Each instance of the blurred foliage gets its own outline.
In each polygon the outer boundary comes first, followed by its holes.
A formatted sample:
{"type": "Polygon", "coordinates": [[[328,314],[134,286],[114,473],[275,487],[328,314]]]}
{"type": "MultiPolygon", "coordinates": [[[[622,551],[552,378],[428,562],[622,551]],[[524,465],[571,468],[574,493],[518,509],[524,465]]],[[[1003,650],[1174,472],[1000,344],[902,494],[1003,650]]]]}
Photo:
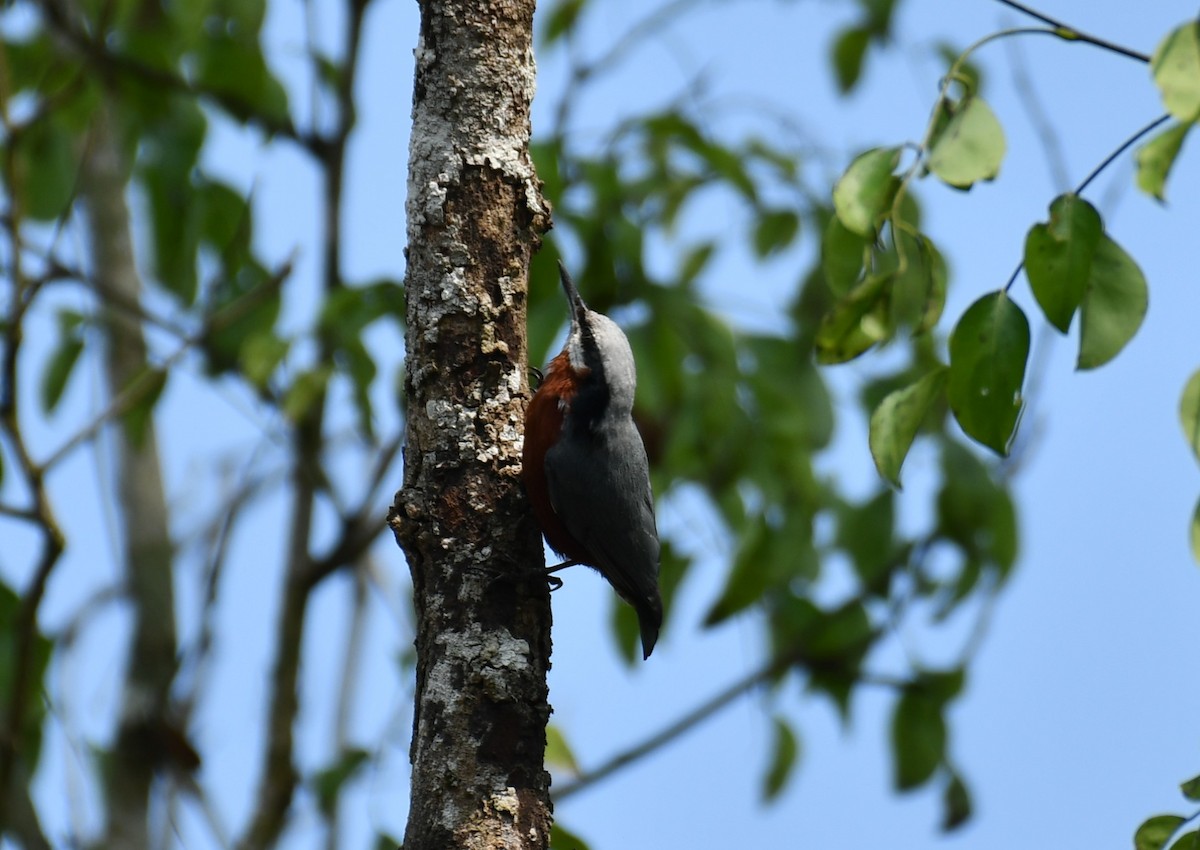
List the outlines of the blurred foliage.
{"type": "MultiPolygon", "coordinates": [[[[31,580],[20,593],[0,585],[0,784],[36,776],[45,726],[57,722],[79,752],[88,752],[89,793],[103,786],[115,765],[112,744],[78,740],[57,685],[45,673],[76,640],[92,612],[120,596],[108,590],[89,601],[61,639],[52,640],[37,631],[37,609],[66,537],[71,547],[103,550],[105,542],[59,531],[46,479],[111,421],[118,421],[133,445],[141,445],[157,409],[181,371],[214,395],[238,391],[261,406],[265,443],[291,444],[299,424],[324,407],[327,392],[342,393],[353,405],[362,467],[380,467],[347,494],[337,493],[325,445],[335,434],[317,433],[306,468],[348,529],[372,533],[342,550],[353,561],[384,526],[379,490],[399,442],[397,433],[376,434],[381,352],[364,339],[372,325],[403,322],[404,290],[395,280],[346,281],[337,263],[328,264],[320,287],[329,295],[316,305],[300,302],[289,288],[293,258],[270,262],[264,257],[254,194],[209,172],[205,157],[215,127],[258,136],[261,144],[291,146],[340,181],[342,162],[332,154],[353,129],[352,109],[323,137],[296,130],[286,89],[262,47],[266,0],[190,0],[161,4],[127,0],[7,4],[0,39],[0,176],[3,191],[0,391],[0,516],[26,524],[44,540],[31,580]],[[85,159],[94,155],[101,118],[116,131],[116,152],[128,177],[143,294],[134,302],[97,277],[77,200],[85,159]],[[109,315],[140,324],[149,347],[147,368],[94,411],[70,402],[77,374],[99,357],[109,315]],[[25,344],[29,327],[41,318],[53,336],[40,363],[25,344]],[[29,440],[50,417],[66,439],[34,451],[29,440]],[[15,386],[32,377],[39,410],[26,409],[15,386]]],[[[180,668],[201,668],[214,643],[211,629],[228,538],[247,504],[269,487],[258,481],[221,503],[200,505],[189,484],[179,512],[202,526],[199,546],[180,540],[177,562],[185,582],[197,548],[209,587],[189,617],[206,625],[185,646],[180,668]]],[[[336,825],[338,801],[379,748],[350,748],[305,778],[319,816],[336,825]]],[[[186,726],[202,679],[182,673],[170,706],[153,706],[186,726]]],[[[339,79],[354,53],[334,59],[312,56],[321,83],[340,97],[339,79]]],[[[8,834],[19,796],[0,795],[0,833],[8,834]]],[[[5,539],[3,567],[30,574],[5,539]]],[[[248,472],[267,452],[245,447],[238,461],[248,472]]],[[[218,479],[227,460],[209,457],[204,469],[218,479]]],[[[273,460],[282,470],[290,460],[282,450],[273,460]]],[[[102,513],[120,506],[81,508],[102,513]]]]}
{"type": "MultiPolygon", "coordinates": [[[[26,694],[40,694],[43,688],[46,672],[54,646],[52,640],[35,629],[29,636],[27,645],[21,645],[24,638],[22,627],[22,601],[10,587],[0,582],[0,696],[0,708],[6,718],[12,716],[14,698],[22,691],[26,694]],[[26,655],[32,662],[22,671],[20,659],[26,655]]],[[[27,773],[31,776],[39,763],[42,748],[43,726],[47,713],[45,701],[36,698],[26,703],[20,728],[16,730],[27,773]]]]}
{"type": "MultiPolygon", "coordinates": [[[[959,434],[1007,456],[1020,420],[1030,345],[1030,322],[1004,289],[982,296],[947,329],[941,321],[951,275],[933,236],[922,230],[914,183],[928,175],[959,191],[998,177],[1007,146],[1000,120],[982,96],[982,78],[971,58],[984,39],[964,52],[938,46],[948,69],[921,142],[869,149],[853,159],[829,195],[804,183],[805,151],[714,131],[713,117],[678,106],[625,122],[593,148],[574,148],[565,128],[536,145],[535,158],[556,211],[555,243],[577,263],[584,295],[600,310],[627,309],[637,320],[628,331],[639,365],[637,415],[652,459],[657,494],[668,501],[680,489],[703,492],[732,548],[725,586],[710,607],[705,625],[712,628],[749,609],[761,613],[773,659],[848,714],[856,688],[877,679],[868,664],[900,629],[967,616],[1001,589],[1018,556],[1016,512],[1002,471],[962,442],[959,434]],[[760,259],[779,256],[794,264],[799,285],[776,334],[741,332],[704,306],[706,273],[726,246],[719,241],[680,245],[674,230],[691,209],[712,209],[714,197],[753,223],[746,242],[760,259]],[[835,430],[832,379],[813,364],[837,364],[889,347],[860,396],[870,424],[869,448],[881,476],[898,488],[905,456],[919,443],[941,456],[939,472],[906,499],[906,514],[925,521],[900,525],[895,521],[897,493],[883,488],[862,503],[845,498],[839,479],[816,472],[835,430]],[[844,554],[852,562],[857,585],[841,603],[819,606],[811,599],[835,560],[844,554]],[[649,271],[647,244],[673,244],[673,266],[649,271]],[[805,269],[792,249],[809,236],[818,260],[805,269]],[[763,203],[783,187],[792,204],[763,203]]],[[[1135,262],[1107,233],[1096,209],[1078,196],[1087,183],[1052,203],[1050,221],[1031,228],[1024,262],[1034,294],[1049,323],[1064,334],[1077,311],[1081,322],[1079,368],[1092,369],[1112,360],[1136,333],[1146,309],[1146,282],[1135,262]]],[[[886,680],[898,692],[891,726],[895,786],[904,791],[937,781],[943,789],[943,828],[955,829],[971,817],[968,786],[950,758],[947,708],[961,692],[972,646],[954,666],[935,670],[910,657],[908,670],[886,680]]],[[[1156,55],[1153,74],[1177,123],[1139,152],[1138,184],[1161,200],[1168,173],[1200,106],[1195,98],[1196,26],[1188,23],[1168,37],[1156,55]]],[[[887,43],[894,4],[862,1],[859,19],[838,33],[830,47],[831,71],[843,94],[859,84],[871,46],[887,43]]],[[[550,256],[534,263],[531,291],[531,359],[545,359],[553,334],[540,323],[558,315],[550,256]]],[[[776,796],[797,760],[797,739],[787,719],[777,713],[764,795],[776,796]]],[[[569,37],[583,18],[584,3],[556,5],[542,36],[547,44],[569,37]]],[[[673,554],[663,579],[670,593],[688,568],[673,554]]],[[[635,629],[629,617],[618,632],[627,658],[634,658],[635,629]]],[[[1183,403],[1184,428],[1194,432],[1196,392],[1183,403]]],[[[1064,26],[1054,35],[1080,37],[1064,26]]]]}
{"type": "MultiPolygon", "coordinates": [[[[592,307],[633,318],[626,327],[640,369],[635,414],[651,458],[656,494],[667,503],[679,492],[702,493],[731,549],[724,587],[711,604],[704,624],[712,629],[739,615],[756,611],[765,626],[776,681],[793,675],[848,714],[856,689],[879,680],[870,663],[900,628],[926,627],[972,611],[1003,586],[1018,552],[1015,512],[1002,477],[965,445],[950,424],[946,368],[940,361],[947,342],[938,327],[949,279],[946,265],[931,238],[919,230],[920,207],[896,174],[901,148],[881,149],[857,158],[830,196],[805,182],[805,153],[759,137],[726,138],[700,113],[677,107],[621,122],[607,138],[583,148],[564,131],[537,140],[532,153],[555,212],[554,242],[534,259],[530,288],[530,359],[545,363],[564,319],[554,265],[562,252],[592,307]],[[898,484],[900,464],[914,441],[927,445],[942,460],[927,485],[906,498],[923,522],[900,524],[895,520],[897,493],[885,487],[861,503],[842,494],[843,481],[817,469],[838,427],[831,380],[816,364],[844,362],[888,341],[895,350],[862,394],[864,416],[874,414],[871,444],[883,475],[898,484]],[[706,305],[709,272],[727,245],[717,242],[680,243],[678,222],[716,205],[729,220],[747,220],[744,240],[754,255],[796,264],[805,235],[821,248],[809,266],[796,265],[797,288],[771,332],[739,330],[706,305]],[[812,595],[841,556],[854,565],[854,587],[841,602],[817,605],[812,595]],[[652,271],[647,257],[650,243],[674,246],[667,271],[652,271]],[[877,224],[884,216],[892,225],[881,237],[877,224]]],[[[959,694],[968,656],[948,669],[931,669],[919,659],[886,680],[897,690],[892,739],[897,789],[906,790],[937,781],[945,788],[944,826],[954,828],[970,816],[967,787],[951,764],[946,709],[959,694]]],[[[799,737],[784,714],[777,713],[763,794],[776,798],[799,760],[799,737]]],[[[695,557],[695,545],[668,538],[664,547],[662,582],[668,603],[695,557]]],[[[954,143],[960,132],[952,123],[938,137],[946,168],[973,175],[973,139],[954,143]]],[[[625,605],[616,605],[615,622],[624,657],[635,659],[637,628],[625,605]]],[[[982,376],[970,375],[963,390],[977,394],[982,376]]],[[[982,153],[992,169],[995,148],[982,153]]]]}

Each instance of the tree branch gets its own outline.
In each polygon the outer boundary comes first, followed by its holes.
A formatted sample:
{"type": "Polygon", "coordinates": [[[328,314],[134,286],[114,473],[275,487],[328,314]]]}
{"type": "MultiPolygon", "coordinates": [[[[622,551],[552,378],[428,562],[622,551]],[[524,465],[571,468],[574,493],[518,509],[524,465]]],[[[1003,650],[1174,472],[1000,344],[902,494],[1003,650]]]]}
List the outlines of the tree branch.
{"type": "MultiPolygon", "coordinates": [[[[13,630],[10,689],[0,739],[0,832],[10,821],[8,807],[17,794],[13,782],[25,773],[21,751],[29,693],[35,662],[34,651],[38,635],[38,613],[51,573],[57,564],[65,545],[64,536],[56,519],[45,485],[44,472],[33,460],[25,440],[19,414],[18,362],[24,337],[24,318],[41,286],[27,280],[22,263],[23,198],[14,190],[7,226],[13,265],[11,311],[6,318],[0,369],[0,433],[6,438],[32,501],[26,517],[36,528],[41,538],[41,546],[32,580],[22,596],[13,630]]],[[[14,172],[14,157],[1,156],[6,186],[19,187],[14,172]]],[[[8,129],[7,97],[0,104],[0,118],[8,129]]],[[[19,819],[19,809],[12,814],[19,819]]]]}
{"type": "MultiPolygon", "coordinates": [[[[104,784],[108,804],[104,846],[130,848],[149,847],[148,814],[151,786],[164,752],[148,742],[159,740],[159,732],[169,728],[169,693],[176,669],[173,550],[154,419],[149,415],[136,435],[123,426],[115,429],[116,476],[126,597],[131,605],[133,620],[117,734],[104,784]]],[[[81,197],[87,209],[86,226],[96,278],[110,291],[120,292],[124,303],[139,303],[141,285],[133,254],[130,215],[125,198],[128,171],[113,137],[108,106],[102,104],[95,112],[91,136],[81,163],[81,197]]],[[[124,310],[101,310],[105,341],[103,363],[110,396],[115,397],[148,374],[148,349],[140,323],[124,310]]]]}
{"type": "Polygon", "coordinates": [[[797,657],[794,653],[773,658],[756,670],[731,684],[708,700],[702,703],[645,740],[615,755],[597,767],[582,774],[551,793],[556,804],[599,782],[624,767],[658,750],[677,739],[712,717],[746,693],[763,683],[779,675],[796,662],[797,657]]]}
{"type": "MultiPolygon", "coordinates": [[[[321,471],[327,395],[321,391],[294,433],[291,481],[293,489],[283,606],[276,639],[277,657],[272,675],[267,731],[268,739],[253,818],[239,846],[245,850],[258,850],[274,843],[281,831],[298,780],[293,755],[293,727],[298,707],[298,676],[306,610],[313,583],[314,561],[309,548],[317,491],[324,476],[321,471]]],[[[332,137],[311,148],[321,161],[325,183],[322,291],[326,297],[341,286],[340,223],[347,143],[354,128],[353,87],[359,61],[362,27],[369,0],[351,0],[344,51],[338,126],[332,137]]],[[[318,346],[321,363],[331,359],[333,346],[326,332],[321,332],[318,346]]]]}
{"type": "Polygon", "coordinates": [[[1038,20],[1054,28],[1054,34],[1063,40],[1084,42],[1135,60],[1148,65],[1151,60],[1150,56],[1115,43],[1085,33],[1063,22],[1035,10],[1015,0],[995,0],[999,3],[1038,20]]]}
{"type": "Polygon", "coordinates": [[[143,401],[159,387],[160,376],[167,373],[194,348],[202,344],[209,335],[230,325],[270,294],[278,291],[291,274],[294,257],[285,261],[266,282],[211,314],[200,331],[186,337],[175,350],[156,367],[147,365],[118,392],[114,392],[107,406],[92,418],[89,423],[69,438],[40,464],[40,469],[48,473],[76,449],[96,436],[102,428],[112,420],[123,415],[143,401]]]}

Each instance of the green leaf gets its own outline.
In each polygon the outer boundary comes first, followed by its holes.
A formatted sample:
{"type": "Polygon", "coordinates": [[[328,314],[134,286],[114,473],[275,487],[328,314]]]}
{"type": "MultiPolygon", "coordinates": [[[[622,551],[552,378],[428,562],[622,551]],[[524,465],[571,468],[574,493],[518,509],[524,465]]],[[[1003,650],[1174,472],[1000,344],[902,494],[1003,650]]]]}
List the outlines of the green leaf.
{"type": "Polygon", "coordinates": [[[0,580],[0,708],[8,718],[12,698],[14,693],[16,669],[14,665],[19,649],[29,653],[29,663],[25,685],[23,726],[20,730],[20,740],[11,742],[18,745],[27,775],[33,775],[40,757],[43,725],[46,715],[46,702],[42,697],[45,675],[54,646],[51,640],[35,630],[30,644],[19,648],[16,643],[18,635],[17,625],[20,619],[21,598],[9,587],[0,580]]]}
{"type": "Polygon", "coordinates": [[[262,389],[266,388],[270,379],[290,349],[290,341],[280,338],[272,330],[253,334],[247,339],[239,352],[239,369],[253,385],[262,389]]]}
{"type": "Polygon", "coordinates": [[[273,122],[288,121],[288,104],[286,91],[268,68],[256,31],[248,32],[243,28],[237,28],[232,32],[222,28],[201,43],[197,65],[197,82],[201,88],[220,94],[223,98],[222,106],[235,117],[242,120],[261,117],[273,122]]]}
{"type": "Polygon", "coordinates": [[[155,279],[165,289],[175,295],[186,305],[192,305],[197,292],[197,258],[200,224],[197,205],[191,203],[193,188],[189,180],[155,164],[148,164],[142,169],[141,182],[148,202],[154,250],[152,268],[155,279]]]}
{"type": "Polygon", "coordinates": [[[60,401],[83,347],[83,341],[78,331],[84,317],[74,311],[62,310],[58,313],[59,327],[59,335],[58,344],[46,365],[42,378],[41,389],[41,401],[43,412],[52,413],[60,401]]]}
{"type": "Polygon", "coordinates": [[[704,241],[688,250],[681,261],[678,273],[678,278],[680,286],[691,286],[708,265],[715,253],[717,247],[715,243],[710,241],[704,241]]]}
{"type": "Polygon", "coordinates": [[[1134,260],[1107,235],[1102,235],[1096,249],[1087,290],[1081,306],[1081,323],[1080,346],[1077,369],[1093,369],[1108,362],[1119,353],[1135,334],[1143,321],[1148,305],[1148,290],[1144,276],[1134,260]]]}
{"type": "Polygon", "coordinates": [[[576,834],[570,831],[556,818],[552,824],[551,839],[551,850],[589,850],[588,844],[576,834]]]}
{"type": "Polygon", "coordinates": [[[966,680],[966,672],[964,667],[955,667],[945,670],[924,670],[919,673],[917,680],[922,691],[940,703],[945,704],[959,696],[964,688],[966,680]]]}
{"type": "Polygon", "coordinates": [[[333,369],[328,363],[320,367],[300,373],[288,389],[283,400],[283,413],[294,423],[298,422],[306,416],[324,392],[333,369]]]}
{"type": "Polygon", "coordinates": [[[773,731],[772,758],[763,783],[763,798],[768,801],[775,800],[783,790],[792,773],[798,759],[800,749],[798,740],[790,725],[783,719],[777,716],[773,720],[773,731]]]}
{"type": "Polygon", "coordinates": [[[377,372],[377,367],[367,348],[359,338],[339,346],[334,355],[335,362],[339,369],[351,379],[352,395],[359,418],[358,425],[361,434],[369,440],[374,440],[373,407],[370,396],[370,389],[377,372]]]}
{"type": "Polygon", "coordinates": [[[1022,408],[1021,392],[1030,344],[1029,324],[1024,314],[1001,290],[979,298],[960,319],[950,339],[950,367],[947,394],[952,411],[963,430],[972,438],[1002,455],[1006,454],[1022,408]]]}
{"type": "Polygon", "coordinates": [[[870,243],[870,239],[849,230],[835,214],[829,218],[822,236],[821,250],[822,270],[828,287],[834,294],[839,296],[847,294],[858,281],[863,269],[864,259],[864,250],[870,243]]]}
{"type": "Polygon", "coordinates": [[[351,748],[341,755],[337,762],[315,773],[309,781],[315,793],[320,811],[327,817],[331,816],[335,809],[343,786],[354,777],[369,759],[370,755],[367,751],[359,748],[351,748]]]}
{"type": "Polygon", "coordinates": [[[1200,850],[1200,831],[1194,830],[1182,835],[1172,844],[1170,850],[1200,850]]]}
{"type": "Polygon", "coordinates": [[[359,430],[370,440],[373,436],[373,408],[370,396],[370,389],[377,373],[375,361],[363,341],[364,331],[371,323],[383,317],[402,318],[404,309],[403,288],[393,281],[379,280],[365,286],[343,287],[331,293],[322,309],[320,320],[320,328],[333,347],[333,359],[339,370],[351,379],[352,393],[359,416],[359,430]]]}
{"type": "Polygon", "coordinates": [[[1166,108],[1174,117],[1184,122],[1193,122],[1200,116],[1200,22],[1191,20],[1170,32],[1158,46],[1151,60],[1151,69],[1166,108]]]}
{"type": "Polygon", "coordinates": [[[35,89],[42,96],[57,94],[68,81],[75,79],[79,69],[60,48],[55,47],[50,35],[43,27],[39,31],[31,32],[27,39],[17,40],[7,34],[0,48],[10,90],[9,96],[35,89]]]}
{"type": "Polygon", "coordinates": [[[1182,783],[1180,787],[1182,793],[1186,799],[1195,802],[1200,802],[1200,774],[1182,783]]]}
{"type": "Polygon", "coordinates": [[[1177,815],[1158,815],[1148,819],[1141,824],[1135,833],[1134,840],[1135,850],[1161,850],[1177,829],[1185,822],[1185,818],[1177,815]]]}
{"type": "Polygon", "coordinates": [[[743,363],[745,386],[751,391],[763,433],[783,452],[795,457],[824,447],[832,437],[833,425],[832,405],[827,388],[819,372],[812,363],[809,348],[794,339],[774,336],[747,335],[742,338],[745,353],[754,359],[743,363]]]}
{"type": "Polygon", "coordinates": [[[871,34],[865,27],[857,26],[844,29],[834,41],[832,49],[832,62],[836,76],[839,91],[844,95],[854,88],[860,78],[871,34]]]}
{"type": "Polygon", "coordinates": [[[949,118],[931,142],[927,164],[930,170],[949,185],[959,188],[968,188],[976,182],[993,179],[998,173],[1006,151],[1006,143],[1001,125],[988,105],[981,98],[968,95],[956,103],[943,102],[942,108],[949,118]]]}
{"type": "Polygon", "coordinates": [[[862,602],[853,600],[834,610],[820,613],[797,643],[803,647],[806,659],[839,664],[845,669],[848,663],[863,656],[873,641],[873,633],[870,618],[862,602]]]}
{"type": "Polygon", "coordinates": [[[958,544],[970,559],[990,561],[1004,576],[1017,559],[1018,541],[1015,510],[1011,498],[1005,489],[997,484],[989,470],[977,455],[959,442],[944,438],[941,442],[942,455],[941,466],[942,488],[937,497],[938,535],[958,544]]]}
{"type": "Polygon", "coordinates": [[[266,16],[266,0],[206,0],[205,5],[210,5],[211,14],[218,14],[223,17],[220,23],[224,30],[240,37],[258,36],[266,16]]]}
{"type": "Polygon", "coordinates": [[[214,374],[233,369],[242,359],[242,349],[260,334],[272,332],[281,307],[280,290],[281,281],[272,278],[261,264],[248,257],[230,267],[211,287],[206,319],[208,330],[202,344],[203,349],[208,358],[207,368],[214,374]]]}
{"type": "Polygon", "coordinates": [[[894,759],[894,783],[898,791],[905,791],[918,787],[929,780],[943,760],[946,740],[946,730],[940,703],[919,690],[910,689],[905,691],[898,701],[892,718],[891,735],[894,759]]]}
{"type": "Polygon", "coordinates": [[[50,112],[27,125],[11,142],[12,168],[12,186],[8,187],[24,215],[39,221],[53,221],[63,215],[75,189],[79,165],[76,142],[80,134],[55,112],[50,112]]]}
{"type": "Polygon", "coordinates": [[[1200,369],[1192,374],[1187,382],[1181,397],[1179,411],[1180,421],[1187,441],[1198,461],[1200,461],[1200,369]]]}
{"type": "Polygon", "coordinates": [[[1160,201],[1165,201],[1165,186],[1167,178],[1182,146],[1183,141],[1193,124],[1189,123],[1180,123],[1172,126],[1156,136],[1135,152],[1137,186],[1143,191],[1160,201]]]}
{"type": "Polygon", "coordinates": [[[934,327],[940,318],[945,302],[948,275],[944,259],[931,240],[922,233],[914,237],[896,228],[893,232],[897,256],[897,271],[890,302],[890,312],[893,325],[911,327],[913,335],[923,333],[934,327]]]}
{"type": "Polygon", "coordinates": [[[197,257],[206,202],[197,200],[194,176],[200,150],[206,134],[207,120],[197,103],[174,97],[141,142],[142,151],[138,158],[138,177],[148,202],[152,237],[152,270],[156,281],[185,305],[192,305],[197,295],[197,257]]]}
{"type": "Polygon", "coordinates": [[[1190,541],[1192,554],[1197,563],[1200,563],[1200,502],[1198,502],[1193,514],[1190,530],[1190,541]]]}
{"type": "Polygon", "coordinates": [[[195,199],[201,213],[199,236],[229,261],[237,261],[249,251],[251,229],[249,225],[251,213],[247,200],[238,192],[226,184],[211,180],[205,180],[195,189],[195,199]]]}
{"type": "Polygon", "coordinates": [[[757,219],[754,232],[754,247],[757,258],[761,259],[784,250],[794,241],[799,230],[800,221],[798,216],[794,211],[785,209],[765,210],[757,219]]]}
{"type": "Polygon", "coordinates": [[[342,64],[323,52],[314,48],[310,53],[310,58],[313,63],[317,78],[326,88],[331,95],[336,97],[345,80],[345,69],[342,64]]]}
{"type": "Polygon", "coordinates": [[[894,532],[895,524],[895,500],[891,489],[883,488],[874,497],[862,504],[850,504],[837,511],[838,522],[836,545],[851,557],[856,572],[866,587],[874,587],[879,579],[883,578],[892,564],[895,552],[894,532]]]}
{"type": "Polygon", "coordinates": [[[548,47],[573,30],[585,5],[585,0],[561,0],[550,8],[546,22],[541,32],[541,41],[544,46],[548,47]]]}
{"type": "Polygon", "coordinates": [[[545,757],[545,762],[548,766],[561,768],[574,773],[579,773],[579,767],[576,759],[560,728],[557,724],[551,723],[546,726],[546,735],[547,739],[545,757]]]}
{"type": "Polygon", "coordinates": [[[1031,288],[1048,321],[1062,333],[1067,333],[1074,314],[1085,296],[1095,253],[1103,232],[1102,218],[1091,204],[1074,194],[1065,194],[1055,199],[1050,206],[1050,219],[1048,223],[1040,223],[1031,228],[1026,238],[1024,261],[1031,288]]]}
{"type": "Polygon", "coordinates": [[[834,206],[838,217],[850,231],[864,237],[873,238],[876,230],[876,222],[892,203],[898,184],[893,174],[899,162],[901,150],[897,147],[871,149],[857,157],[834,186],[833,195],[834,206]]]}
{"type": "Polygon", "coordinates": [[[762,599],[768,588],[782,584],[794,578],[811,574],[816,568],[812,549],[810,521],[806,518],[789,514],[781,524],[772,524],[760,515],[746,524],[734,562],[721,595],[708,612],[704,621],[705,627],[712,627],[741,612],[762,599]]]}
{"type": "Polygon", "coordinates": [[[869,434],[869,447],[879,474],[896,487],[900,487],[900,473],[902,465],[921,425],[945,388],[949,372],[945,367],[939,366],[916,382],[886,396],[870,417],[869,434]]]}
{"type": "Polygon", "coordinates": [[[888,336],[887,320],[877,314],[886,308],[886,300],[893,278],[889,275],[871,275],[856,286],[823,317],[816,333],[815,344],[817,362],[824,364],[833,364],[846,362],[858,356],[888,336]]]}
{"type": "Polygon", "coordinates": [[[823,694],[830,699],[838,713],[844,729],[848,729],[851,717],[850,712],[850,702],[857,683],[852,674],[834,670],[827,671],[819,670],[811,670],[809,676],[805,691],[823,694]]]}
{"type": "MultiPolygon", "coordinates": [[[[725,145],[706,135],[694,121],[678,112],[674,111],[654,116],[643,123],[640,128],[646,135],[647,156],[653,161],[663,164],[671,160],[677,148],[689,152],[708,168],[702,176],[707,181],[724,182],[750,202],[756,202],[758,191],[754,180],[747,168],[747,163],[741,151],[725,145]]],[[[669,171],[672,180],[677,180],[676,169],[666,169],[664,164],[664,171],[669,171]]],[[[622,185],[619,190],[621,196],[628,195],[628,189],[622,185]]],[[[620,175],[614,175],[620,185],[620,175]]]]}
{"type": "Polygon", "coordinates": [[[964,825],[970,818],[972,814],[972,805],[969,791],[962,779],[956,772],[952,772],[949,780],[943,792],[943,817],[941,826],[942,832],[950,832],[964,825]]]}

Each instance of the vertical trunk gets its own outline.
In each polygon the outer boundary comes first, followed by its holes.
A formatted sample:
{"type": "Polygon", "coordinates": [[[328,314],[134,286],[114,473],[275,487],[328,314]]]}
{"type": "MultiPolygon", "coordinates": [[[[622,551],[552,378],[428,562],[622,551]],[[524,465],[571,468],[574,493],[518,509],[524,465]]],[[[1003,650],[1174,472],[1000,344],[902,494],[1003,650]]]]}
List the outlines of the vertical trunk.
{"type": "MultiPolygon", "coordinates": [[[[112,430],[116,451],[117,514],[122,536],[125,588],[135,622],[128,654],[118,733],[106,782],[108,820],[104,846],[111,848],[143,848],[148,846],[147,812],[150,789],[160,750],[158,736],[165,728],[169,688],[175,672],[176,650],[171,546],[168,516],[153,420],[149,420],[133,434],[120,420],[112,430]]],[[[128,174],[114,140],[107,108],[97,108],[94,127],[82,165],[81,195],[87,210],[87,228],[94,277],[101,292],[112,296],[113,304],[137,304],[140,299],[140,283],[133,256],[129,212],[125,197],[128,174]]],[[[117,394],[148,369],[146,342],[136,317],[116,306],[103,312],[105,338],[104,369],[110,394],[117,394]]]]}
{"type": "Polygon", "coordinates": [[[544,848],[550,843],[549,777],[544,768],[550,613],[545,582],[527,576],[542,563],[540,541],[519,482],[523,406],[527,392],[525,324],[528,263],[549,220],[528,154],[529,114],[535,79],[532,45],[533,0],[423,0],[415,82],[407,216],[407,440],[404,487],[397,495],[390,520],[411,568],[418,619],[416,708],[414,724],[411,808],[404,844],[406,850],[453,847],[544,848]]]}

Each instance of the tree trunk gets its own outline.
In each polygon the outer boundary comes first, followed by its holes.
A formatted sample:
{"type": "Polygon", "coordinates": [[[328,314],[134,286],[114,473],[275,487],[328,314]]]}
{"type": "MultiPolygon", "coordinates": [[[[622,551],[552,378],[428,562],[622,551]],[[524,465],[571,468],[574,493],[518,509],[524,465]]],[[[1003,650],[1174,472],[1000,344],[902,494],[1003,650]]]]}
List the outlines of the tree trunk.
{"type": "MultiPolygon", "coordinates": [[[[116,453],[117,516],[122,534],[125,590],[134,618],[132,641],[128,653],[119,727],[105,780],[108,819],[103,846],[110,848],[143,848],[149,845],[147,817],[151,784],[163,757],[162,736],[171,728],[168,718],[169,689],[175,673],[176,655],[172,555],[167,506],[153,421],[149,416],[134,432],[119,418],[112,430],[116,453]]],[[[140,304],[140,282],[133,255],[129,210],[124,196],[129,175],[115,142],[108,108],[98,107],[82,165],[81,196],[87,208],[87,229],[94,275],[99,291],[112,297],[114,305],[140,304]]],[[[136,380],[143,379],[148,366],[147,347],[138,318],[119,306],[103,310],[105,338],[104,368],[110,396],[114,397],[136,380]]]]}
{"type": "Polygon", "coordinates": [[[397,493],[390,520],[411,568],[417,614],[417,675],[411,805],[404,846],[408,850],[443,848],[546,848],[550,837],[549,777],[544,768],[551,611],[545,581],[534,571],[542,565],[541,543],[519,480],[523,415],[527,394],[525,321],[528,265],[550,220],[528,153],[530,107],[535,83],[532,38],[533,0],[422,0],[421,31],[417,49],[407,219],[407,441],[403,490],[397,493]]]}

